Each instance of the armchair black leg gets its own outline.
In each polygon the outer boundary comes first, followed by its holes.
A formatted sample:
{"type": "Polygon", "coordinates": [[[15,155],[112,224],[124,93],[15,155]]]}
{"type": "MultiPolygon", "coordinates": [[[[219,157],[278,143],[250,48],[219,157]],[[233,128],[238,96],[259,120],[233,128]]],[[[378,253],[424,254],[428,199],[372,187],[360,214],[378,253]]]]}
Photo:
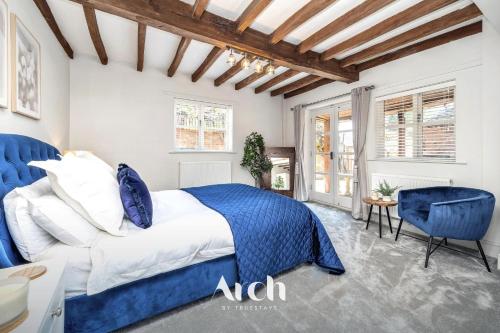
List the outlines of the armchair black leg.
{"type": "Polygon", "coordinates": [[[403,218],[400,218],[400,222],[398,227],[395,239],[396,242],[398,239],[398,238],[401,228],[403,222],[403,218]]]}
{"type": "Polygon", "coordinates": [[[373,207],[373,205],[370,205],[370,208],[368,217],[366,226],[366,230],[368,229],[372,213],[373,207]]]}
{"type": "Polygon", "coordinates": [[[425,268],[429,267],[428,266],[429,257],[431,252],[431,249],[433,241],[433,236],[430,236],[429,239],[427,248],[425,264],[425,268]]]}
{"type": "Polygon", "coordinates": [[[489,273],[490,272],[491,272],[487,259],[482,248],[481,244],[479,240],[476,241],[476,242],[481,255],[486,267],[489,273]]]}

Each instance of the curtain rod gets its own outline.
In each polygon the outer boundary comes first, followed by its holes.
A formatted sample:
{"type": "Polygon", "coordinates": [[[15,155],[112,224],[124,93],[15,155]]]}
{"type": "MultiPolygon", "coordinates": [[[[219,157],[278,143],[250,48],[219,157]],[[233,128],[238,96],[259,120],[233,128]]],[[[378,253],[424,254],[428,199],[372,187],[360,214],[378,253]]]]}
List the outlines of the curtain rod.
{"type": "MultiPolygon", "coordinates": [[[[339,95],[333,97],[329,97],[324,99],[309,103],[303,104],[302,103],[302,107],[305,107],[317,104],[331,100],[343,97],[349,96],[352,94],[350,93],[347,93],[339,95]]],[[[371,90],[375,88],[374,84],[370,86],[366,86],[365,89],[366,90],[371,90]]],[[[295,109],[293,108],[289,109],[292,111],[295,109]]]]}

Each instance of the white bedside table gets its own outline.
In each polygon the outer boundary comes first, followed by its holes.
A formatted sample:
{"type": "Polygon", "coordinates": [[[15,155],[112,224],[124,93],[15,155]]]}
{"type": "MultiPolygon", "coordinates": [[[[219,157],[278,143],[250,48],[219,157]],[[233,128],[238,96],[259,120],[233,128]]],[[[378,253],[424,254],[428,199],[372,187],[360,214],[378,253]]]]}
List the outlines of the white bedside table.
{"type": "Polygon", "coordinates": [[[64,272],[65,262],[56,260],[50,260],[19,266],[4,269],[0,269],[0,279],[6,278],[11,274],[25,267],[42,265],[47,267],[47,272],[42,276],[30,282],[28,298],[28,316],[25,321],[15,328],[12,332],[19,333],[28,333],[37,332],[44,333],[49,332],[60,333],[64,333],[64,282],[62,277],[64,272]]]}

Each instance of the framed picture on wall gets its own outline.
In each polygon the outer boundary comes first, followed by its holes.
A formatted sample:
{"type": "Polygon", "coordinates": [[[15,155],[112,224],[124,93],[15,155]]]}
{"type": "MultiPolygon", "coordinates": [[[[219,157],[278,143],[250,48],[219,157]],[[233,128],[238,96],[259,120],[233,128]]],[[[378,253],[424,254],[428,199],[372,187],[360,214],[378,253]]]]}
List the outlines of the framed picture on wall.
{"type": "Polygon", "coordinates": [[[8,108],[8,44],[8,19],[9,17],[7,4],[4,0],[0,0],[0,108],[8,108]]]}
{"type": "Polygon", "coordinates": [[[11,75],[12,81],[12,111],[36,119],[40,119],[41,113],[41,49],[39,43],[23,23],[19,19],[15,14],[11,14],[10,21],[11,29],[11,67],[12,71],[11,75]]]}

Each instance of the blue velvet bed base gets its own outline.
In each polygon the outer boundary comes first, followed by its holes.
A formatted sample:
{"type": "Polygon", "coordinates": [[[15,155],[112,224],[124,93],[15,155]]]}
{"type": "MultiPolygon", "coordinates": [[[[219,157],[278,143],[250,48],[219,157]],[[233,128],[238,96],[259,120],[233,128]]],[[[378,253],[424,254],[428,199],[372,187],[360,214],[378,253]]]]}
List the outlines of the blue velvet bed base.
{"type": "MultiPolygon", "coordinates": [[[[82,295],[66,300],[66,310],[65,319],[67,332],[108,332],[189,303],[204,297],[212,295],[222,275],[232,287],[237,279],[236,261],[234,255],[231,255],[156,276],[111,289],[99,294],[91,296],[82,295]]],[[[19,253],[11,237],[6,224],[3,206],[3,197],[14,188],[28,185],[47,175],[39,168],[30,167],[26,164],[33,160],[57,159],[59,152],[55,147],[41,141],[25,136],[0,133],[0,268],[10,267],[26,263],[19,253]]]]}
{"type": "Polygon", "coordinates": [[[212,296],[222,275],[231,288],[237,280],[236,261],[234,255],[230,255],[162,274],[110,289],[92,296],[81,295],[66,300],[65,327],[65,332],[108,332],[132,324],[136,322],[165,312],[208,296],[212,296]]]}

